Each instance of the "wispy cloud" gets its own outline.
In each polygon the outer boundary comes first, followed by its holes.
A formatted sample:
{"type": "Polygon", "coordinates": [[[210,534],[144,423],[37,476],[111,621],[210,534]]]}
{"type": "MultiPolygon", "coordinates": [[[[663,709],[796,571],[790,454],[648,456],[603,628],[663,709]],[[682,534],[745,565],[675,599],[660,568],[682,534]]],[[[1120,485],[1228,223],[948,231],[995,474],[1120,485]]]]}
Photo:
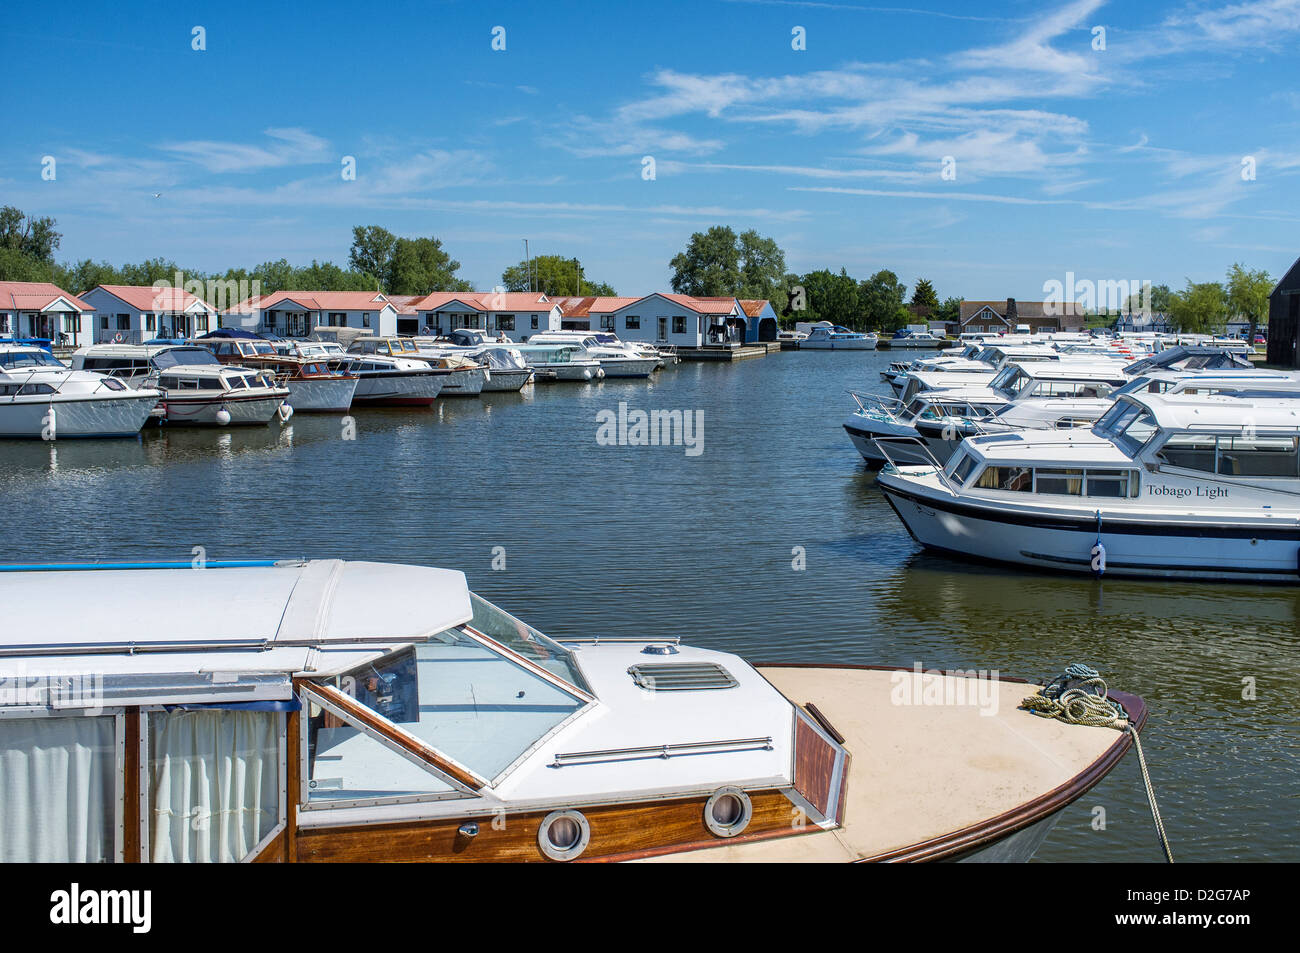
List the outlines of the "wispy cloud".
{"type": "Polygon", "coordinates": [[[254,143],[211,140],[197,140],[159,143],[159,148],[163,151],[195,163],[214,173],[243,173],[261,171],[266,169],[309,164],[339,158],[332,154],[327,141],[301,128],[268,128],[263,133],[268,142],[254,143]]]}

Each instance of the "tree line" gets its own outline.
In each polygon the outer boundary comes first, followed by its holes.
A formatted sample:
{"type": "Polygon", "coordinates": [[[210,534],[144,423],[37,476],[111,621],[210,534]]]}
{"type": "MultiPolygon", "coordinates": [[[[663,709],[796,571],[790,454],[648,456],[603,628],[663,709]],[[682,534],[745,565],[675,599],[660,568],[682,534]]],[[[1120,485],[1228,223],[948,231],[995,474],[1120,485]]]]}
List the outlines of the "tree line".
{"type": "MultiPolygon", "coordinates": [[[[146,285],[173,281],[177,272],[204,284],[260,281],[263,295],[282,290],[377,291],[398,295],[423,295],[439,291],[472,291],[472,284],[458,275],[461,266],[435,237],[404,238],[379,225],[355,226],[346,266],[316,260],[298,267],[284,259],[212,273],[180,267],[176,262],[160,257],[118,266],[90,259],[62,263],[54,259],[62,238],[53,218],[32,216],[12,206],[0,207],[0,280],[49,281],[76,294],[100,284],[146,285]]],[[[801,274],[786,272],[785,254],[775,240],[752,229],[740,232],[721,224],[691,235],[684,250],[670,260],[672,291],[693,296],[770,300],[786,328],[798,321],[827,321],[856,330],[893,331],[908,323],[959,321],[961,296],[940,299],[931,281],[918,277],[909,299],[906,286],[892,270],[882,269],[862,279],[825,268],[801,274]]],[[[1188,282],[1179,292],[1163,284],[1151,287],[1148,299],[1128,302],[1130,311],[1148,306],[1185,332],[1220,332],[1231,317],[1241,316],[1250,322],[1252,339],[1256,325],[1267,319],[1268,295],[1274,282],[1267,272],[1235,263],[1222,282],[1188,282]]],[[[589,278],[576,257],[540,254],[504,268],[500,284],[508,291],[536,291],[551,296],[615,296],[612,285],[589,278]]]]}

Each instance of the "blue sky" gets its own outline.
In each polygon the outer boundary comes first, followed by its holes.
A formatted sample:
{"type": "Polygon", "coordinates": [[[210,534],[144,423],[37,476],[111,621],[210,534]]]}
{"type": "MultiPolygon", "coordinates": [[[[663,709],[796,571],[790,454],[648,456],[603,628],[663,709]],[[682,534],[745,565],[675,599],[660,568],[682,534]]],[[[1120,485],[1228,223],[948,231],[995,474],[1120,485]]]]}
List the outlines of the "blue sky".
{"type": "Polygon", "coordinates": [[[844,267],[860,278],[887,266],[908,283],[929,276],[943,297],[1039,299],[1052,279],[1184,281],[1218,278],[1236,259],[1279,275],[1300,253],[1300,76],[1293,65],[1300,38],[1300,0],[1247,0],[1241,4],[917,1],[906,7],[835,2],[457,3],[320,4],[232,3],[10,5],[0,37],[7,135],[0,141],[0,202],[56,218],[65,237],[59,257],[132,261],[160,255],[206,271],[278,258],[345,262],[353,224],[381,224],[400,234],[439,236],[477,287],[490,288],[524,250],[580,256],[586,273],[632,295],[668,286],[670,259],[695,231],[721,222],[776,237],[792,271],[844,267]],[[356,157],[356,181],[340,176],[342,157],[356,157]],[[206,51],[190,49],[194,26],[206,29],[206,51]],[[56,157],[56,179],[41,179],[43,156],[56,157]],[[795,26],[806,30],[806,51],[790,48],[795,26]],[[491,49],[495,26],[505,27],[505,51],[491,49]],[[646,155],[655,158],[655,180],[641,177],[646,155]],[[942,178],[944,156],[954,159],[955,178],[942,178]],[[1105,28],[1105,50],[1093,50],[1097,26],[1105,28]],[[1256,178],[1242,179],[1244,158],[1252,157],[1256,178]]]}

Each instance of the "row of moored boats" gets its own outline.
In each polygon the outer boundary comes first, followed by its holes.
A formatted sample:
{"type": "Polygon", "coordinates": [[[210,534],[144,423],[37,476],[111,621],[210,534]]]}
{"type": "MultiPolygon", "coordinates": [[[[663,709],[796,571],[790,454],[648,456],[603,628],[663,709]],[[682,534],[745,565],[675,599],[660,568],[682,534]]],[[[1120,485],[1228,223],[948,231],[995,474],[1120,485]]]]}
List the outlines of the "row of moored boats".
{"type": "Polygon", "coordinates": [[[919,361],[893,363],[881,376],[893,394],[852,393],[857,406],[843,426],[867,463],[882,467],[877,483],[911,535],[927,548],[981,560],[1098,574],[1294,582],[1300,573],[1300,374],[1254,367],[1242,348],[1167,346],[1061,337],[989,340],[919,361]]]}
{"type": "Polygon", "coordinates": [[[624,342],[604,332],[558,331],[533,336],[526,345],[492,338],[482,331],[461,328],[444,338],[359,336],[350,341],[272,339],[241,330],[219,330],[192,340],[157,340],[141,344],[106,343],[79,348],[65,365],[43,341],[0,342],[0,437],[58,438],[131,436],[153,420],[175,425],[265,425],[275,419],[286,421],[296,412],[345,413],[354,408],[382,406],[431,406],[441,397],[477,397],[485,393],[519,391],[535,381],[591,382],[607,378],[647,378],[677,357],[647,345],[624,342]]]}

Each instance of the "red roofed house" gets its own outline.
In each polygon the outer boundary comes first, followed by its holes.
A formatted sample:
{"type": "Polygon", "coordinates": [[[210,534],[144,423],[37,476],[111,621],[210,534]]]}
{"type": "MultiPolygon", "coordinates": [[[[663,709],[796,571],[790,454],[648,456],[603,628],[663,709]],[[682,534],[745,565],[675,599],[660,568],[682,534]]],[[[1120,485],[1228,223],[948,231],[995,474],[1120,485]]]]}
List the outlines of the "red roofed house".
{"type": "Polygon", "coordinates": [[[47,339],[58,345],[79,346],[91,343],[94,308],[77,297],[50,283],[34,282],[0,281],[0,337],[34,338],[47,339]]]}
{"type": "Polygon", "coordinates": [[[736,347],[743,343],[757,340],[757,322],[748,316],[736,298],[693,297],[679,294],[654,293],[640,298],[601,299],[589,309],[594,321],[598,315],[601,329],[611,331],[624,340],[649,342],[691,348],[707,347],[736,347]]]}
{"type": "Polygon", "coordinates": [[[418,315],[419,334],[445,335],[459,328],[469,328],[507,334],[513,341],[523,341],[533,334],[561,329],[561,307],[554,301],[539,292],[435,292],[425,297],[415,308],[418,315]]]}
{"type": "Polygon", "coordinates": [[[367,329],[378,336],[392,336],[398,333],[398,310],[383,293],[368,291],[278,291],[272,294],[248,299],[225,312],[222,317],[222,326],[292,338],[306,338],[319,326],[367,329]]]}
{"type": "Polygon", "coordinates": [[[206,333],[217,326],[217,312],[211,305],[189,292],[177,287],[127,286],[101,284],[81,295],[82,300],[91,306],[97,314],[94,333],[94,343],[116,342],[137,344],[156,338],[188,338],[206,333]]]}

